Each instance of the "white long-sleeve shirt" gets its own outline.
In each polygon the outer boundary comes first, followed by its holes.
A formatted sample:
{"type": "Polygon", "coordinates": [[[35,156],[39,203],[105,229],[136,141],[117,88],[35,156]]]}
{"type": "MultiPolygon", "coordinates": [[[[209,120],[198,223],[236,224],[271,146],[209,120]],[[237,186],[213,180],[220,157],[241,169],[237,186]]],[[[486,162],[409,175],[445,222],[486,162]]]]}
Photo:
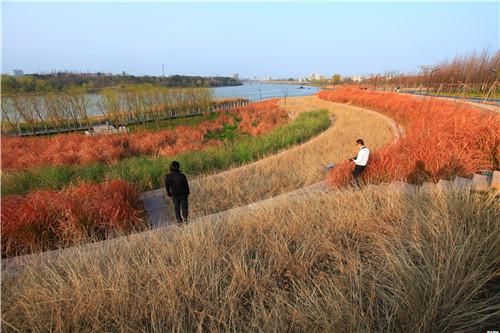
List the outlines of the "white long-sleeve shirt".
{"type": "Polygon", "coordinates": [[[363,146],[359,150],[356,158],[353,160],[355,164],[361,166],[365,166],[367,165],[370,153],[369,149],[363,146]]]}

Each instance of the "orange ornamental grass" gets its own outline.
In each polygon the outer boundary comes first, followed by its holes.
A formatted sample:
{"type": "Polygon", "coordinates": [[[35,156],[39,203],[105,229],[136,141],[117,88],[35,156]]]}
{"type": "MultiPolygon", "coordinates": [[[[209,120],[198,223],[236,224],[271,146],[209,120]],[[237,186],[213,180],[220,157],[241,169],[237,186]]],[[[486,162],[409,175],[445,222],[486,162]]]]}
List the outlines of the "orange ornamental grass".
{"type": "Polygon", "coordinates": [[[145,227],[145,223],[142,217],[142,208],[138,199],[138,190],[134,185],[120,180],[112,180],[101,184],[91,183],[81,183],[76,186],[71,186],[60,191],[46,190],[35,191],[24,196],[16,195],[5,196],[1,198],[1,217],[2,257],[28,253],[33,251],[56,248],[83,240],[105,238],[111,233],[120,233],[145,227]]]}
{"type": "Polygon", "coordinates": [[[263,102],[250,104],[246,106],[232,109],[222,114],[214,121],[205,121],[195,127],[179,126],[173,130],[164,130],[156,132],[146,132],[127,134],[116,134],[96,136],[87,136],[80,134],[63,134],[50,137],[29,138],[13,137],[2,137],[2,169],[7,170],[23,169],[43,165],[77,165],[98,162],[111,163],[129,156],[138,155],[171,155],[186,151],[199,150],[212,146],[223,144],[218,140],[206,140],[205,136],[208,132],[222,130],[225,125],[234,125],[235,118],[240,119],[239,132],[254,135],[261,135],[286,122],[287,116],[286,112],[278,107],[277,99],[263,102]]]}
{"type": "MultiPolygon", "coordinates": [[[[500,115],[476,109],[466,104],[434,99],[426,99],[394,93],[368,92],[353,88],[345,88],[334,91],[324,91],[319,93],[320,98],[333,102],[348,103],[375,110],[392,118],[405,127],[406,136],[397,142],[373,154],[369,166],[363,176],[364,180],[372,183],[399,180],[420,184],[424,181],[436,181],[440,179],[450,179],[455,176],[468,176],[482,169],[500,169],[500,115]]],[[[348,184],[351,178],[350,173],[352,166],[345,162],[330,172],[329,179],[333,185],[340,186],[348,184]]]]}

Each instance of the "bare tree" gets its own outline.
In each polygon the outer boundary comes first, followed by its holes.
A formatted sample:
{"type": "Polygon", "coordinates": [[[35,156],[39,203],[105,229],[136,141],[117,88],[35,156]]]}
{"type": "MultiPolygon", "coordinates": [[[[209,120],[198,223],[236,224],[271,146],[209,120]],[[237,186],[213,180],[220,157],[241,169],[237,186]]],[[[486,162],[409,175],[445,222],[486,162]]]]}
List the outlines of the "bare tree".
{"type": "MultiPolygon", "coordinates": [[[[2,96],[1,101],[2,117],[2,121],[6,121],[13,133],[16,133],[18,129],[18,116],[15,111],[12,107],[11,104],[11,100],[9,96],[2,96]]],[[[6,134],[7,131],[4,130],[4,126],[2,126],[2,132],[6,134]]]]}

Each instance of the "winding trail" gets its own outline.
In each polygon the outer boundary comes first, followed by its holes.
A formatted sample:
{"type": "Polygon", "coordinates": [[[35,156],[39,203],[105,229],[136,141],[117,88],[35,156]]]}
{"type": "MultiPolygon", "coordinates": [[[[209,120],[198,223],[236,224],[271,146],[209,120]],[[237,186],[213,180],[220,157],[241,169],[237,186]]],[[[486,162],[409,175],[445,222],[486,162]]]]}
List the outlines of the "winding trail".
{"type": "MultiPolygon", "coordinates": [[[[280,106],[287,110],[293,120],[299,113],[322,109],[328,110],[332,121],[330,128],[309,141],[303,144],[251,163],[219,173],[204,176],[191,180],[190,215],[195,218],[246,205],[299,189],[323,181],[326,173],[325,167],[329,162],[338,163],[350,158],[354,153],[354,141],[361,136],[370,148],[377,149],[399,138],[404,133],[393,120],[376,112],[348,105],[329,102],[320,99],[316,96],[287,98],[286,105],[283,99],[280,106]]],[[[165,197],[163,189],[150,192],[149,202],[154,202],[150,221],[153,226],[161,226],[175,220],[170,201],[165,197]]]]}

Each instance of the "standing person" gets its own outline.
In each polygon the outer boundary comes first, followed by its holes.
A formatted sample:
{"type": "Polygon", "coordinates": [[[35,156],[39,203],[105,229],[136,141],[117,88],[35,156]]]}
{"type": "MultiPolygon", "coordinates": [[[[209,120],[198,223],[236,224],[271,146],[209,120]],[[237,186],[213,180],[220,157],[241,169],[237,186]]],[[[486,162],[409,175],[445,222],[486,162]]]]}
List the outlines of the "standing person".
{"type": "Polygon", "coordinates": [[[186,176],[180,172],[180,165],[178,161],[173,161],[170,166],[170,173],[166,175],[165,180],[165,185],[168,196],[172,198],[173,200],[176,218],[178,224],[185,222],[187,223],[188,211],[188,197],[190,193],[189,185],[186,176]],[[181,213],[181,208],[182,210],[182,216],[181,213]]]}
{"type": "Polygon", "coordinates": [[[370,152],[368,148],[364,146],[364,142],[361,138],[356,141],[356,146],[358,150],[357,156],[351,159],[351,160],[355,165],[352,175],[354,180],[354,184],[359,188],[361,184],[360,176],[364,171],[367,165],[369,158],[370,152]]]}

